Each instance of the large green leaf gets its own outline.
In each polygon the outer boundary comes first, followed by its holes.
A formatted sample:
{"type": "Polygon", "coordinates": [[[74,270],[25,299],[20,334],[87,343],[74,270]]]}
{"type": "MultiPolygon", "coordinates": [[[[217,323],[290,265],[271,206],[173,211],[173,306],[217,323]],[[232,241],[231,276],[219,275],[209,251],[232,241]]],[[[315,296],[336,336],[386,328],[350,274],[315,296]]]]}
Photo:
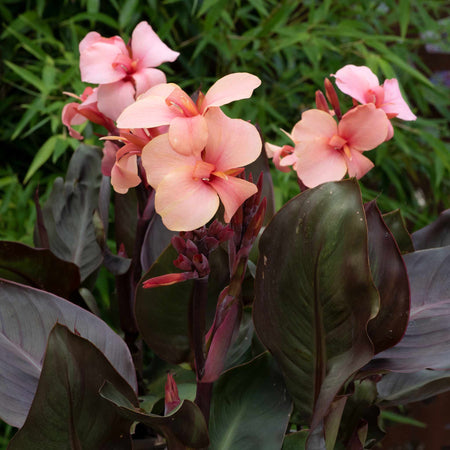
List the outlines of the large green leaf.
{"type": "Polygon", "coordinates": [[[272,353],[280,365],[289,392],[293,398],[304,425],[312,423],[312,429],[319,424],[338,391],[348,378],[372,358],[373,348],[366,332],[367,323],[378,312],[379,296],[372,280],[369,263],[367,230],[359,186],[355,180],[346,180],[340,182],[324,184],[300,194],[285,205],[272,220],[260,239],[260,255],[255,283],[254,321],[256,330],[261,340],[272,353]]]}
{"type": "Polygon", "coordinates": [[[36,249],[17,242],[0,241],[0,277],[39,288],[65,298],[69,298],[70,294],[77,290],[80,284],[80,275],[78,267],[74,264],[63,260],[57,257],[48,249],[36,249]]]}
{"type": "MultiPolygon", "coordinates": [[[[144,289],[141,282],[137,289],[135,308],[138,327],[145,341],[154,352],[163,359],[174,364],[190,361],[192,357],[189,338],[188,316],[189,304],[193,288],[194,281],[186,281],[173,285],[144,289]]],[[[213,319],[218,296],[229,280],[226,254],[219,248],[210,255],[209,260],[211,270],[208,286],[208,297],[207,328],[211,325],[213,319]]],[[[180,272],[173,264],[178,255],[174,248],[170,245],[162,254],[143,277],[142,281],[150,278],[169,273],[180,272]]]]}
{"type": "Polygon", "coordinates": [[[109,401],[122,416],[132,421],[136,421],[141,422],[157,431],[166,437],[169,450],[184,450],[187,448],[205,448],[209,443],[207,427],[202,413],[198,407],[192,402],[188,400],[184,400],[176,409],[166,416],[159,416],[154,414],[150,414],[138,408],[112,384],[107,382],[100,391],[102,397],[109,401]]]}
{"type": "Polygon", "coordinates": [[[282,377],[276,364],[272,357],[267,352],[248,363],[225,372],[214,385],[210,416],[210,430],[211,450],[232,450],[236,449],[255,450],[272,450],[281,448],[292,407],[292,403],[287,393],[282,377]]]}
{"type": "Polygon", "coordinates": [[[7,281],[0,281],[0,417],[9,424],[18,427],[22,426],[30,408],[37,388],[42,366],[42,362],[49,333],[57,322],[66,326],[92,342],[108,359],[113,366],[130,385],[136,388],[136,376],[130,353],[123,340],[115,333],[99,318],[83,309],[55,295],[26,286],[7,281]]]}
{"type": "Polygon", "coordinates": [[[400,341],[406,330],[408,323],[410,304],[409,282],[406,268],[399,249],[393,236],[386,225],[374,201],[365,205],[365,210],[368,228],[369,248],[369,260],[373,279],[380,295],[380,308],[377,316],[368,323],[368,332],[374,346],[376,354],[391,347],[400,341]]]}
{"type": "Polygon", "coordinates": [[[97,148],[81,145],[74,153],[70,162],[65,182],[61,177],[56,179],[51,193],[48,200],[42,210],[45,226],[49,240],[50,250],[61,259],[75,263],[80,268],[81,280],[85,279],[99,267],[103,259],[101,249],[96,239],[93,217],[94,210],[97,206],[101,176],[101,171],[100,167],[101,159],[97,148]]]}
{"type": "Polygon", "coordinates": [[[72,333],[64,326],[56,324],[49,336],[45,357],[37,391],[25,424],[13,438],[8,448],[12,450],[21,450],[28,448],[37,450],[112,449],[131,450],[129,433],[132,420],[122,418],[110,404],[100,397],[99,391],[106,380],[113,384],[130,403],[138,404],[138,400],[132,388],[116,371],[99,349],[87,340],[72,333]]]}

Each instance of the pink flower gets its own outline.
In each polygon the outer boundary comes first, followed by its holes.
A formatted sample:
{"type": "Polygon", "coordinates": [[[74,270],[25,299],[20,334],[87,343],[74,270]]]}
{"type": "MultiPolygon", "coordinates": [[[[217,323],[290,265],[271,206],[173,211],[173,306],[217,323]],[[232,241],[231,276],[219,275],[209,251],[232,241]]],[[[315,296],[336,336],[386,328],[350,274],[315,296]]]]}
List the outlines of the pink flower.
{"type": "Polygon", "coordinates": [[[197,154],[201,152],[205,146],[208,139],[208,131],[204,117],[210,107],[219,107],[233,101],[251,97],[253,90],[261,84],[260,78],[248,73],[234,73],[219,79],[208,91],[205,96],[200,92],[195,103],[181,88],[174,84],[163,84],[153,87],[143,95],[133,104],[124,110],[117,121],[119,128],[136,128],[157,127],[163,125],[169,125],[169,140],[174,150],[183,155],[197,154]]]}
{"type": "Polygon", "coordinates": [[[132,34],[131,42],[127,46],[119,36],[105,38],[96,32],[89,32],[79,44],[80,56],[80,68],[82,81],[101,84],[98,89],[98,106],[100,111],[115,120],[126,107],[134,102],[135,97],[146,91],[151,87],[157,84],[166,82],[166,78],[163,72],[154,68],[165,62],[172,62],[178,57],[179,53],[172,50],[163,43],[147,22],[142,22],[137,25],[132,34]]]}
{"type": "Polygon", "coordinates": [[[293,127],[292,138],[296,144],[294,153],[286,157],[281,161],[281,165],[293,165],[301,181],[308,187],[314,187],[324,182],[341,180],[348,171],[349,176],[360,178],[373,167],[373,163],[361,153],[372,149],[384,142],[388,131],[389,120],[381,109],[377,109],[374,104],[370,103],[365,105],[360,105],[346,113],[338,124],[332,116],[326,112],[316,109],[308,110],[302,114],[302,119],[293,127]]]}
{"type": "Polygon", "coordinates": [[[341,91],[350,96],[362,104],[373,103],[377,108],[381,108],[389,118],[397,117],[404,120],[416,120],[416,116],[412,112],[402,96],[396,79],[391,79],[385,80],[384,84],[380,86],[377,76],[367,67],[363,66],[347,65],[336,72],[335,76],[337,85],[341,91]]]}
{"type": "Polygon", "coordinates": [[[168,134],[156,137],[145,146],[141,156],[149,184],[156,190],[155,203],[156,212],[161,215],[163,222],[168,229],[175,231],[186,231],[193,230],[206,224],[217,212],[220,198],[224,206],[224,218],[227,223],[242,203],[257,191],[256,185],[235,176],[243,171],[242,167],[254,161],[260,153],[262,144],[259,134],[254,126],[240,119],[230,119],[218,108],[212,108],[203,116],[209,133],[203,152],[189,155],[180,154],[173,149],[168,134]]]}
{"type": "Polygon", "coordinates": [[[272,159],[274,164],[277,169],[283,172],[288,172],[291,170],[286,165],[282,165],[281,162],[283,159],[285,157],[292,154],[295,148],[289,145],[285,145],[282,147],[277,146],[273,144],[266,142],[265,147],[266,153],[268,158],[272,159]]]}
{"type": "Polygon", "coordinates": [[[64,106],[62,113],[62,121],[65,126],[67,126],[70,135],[74,138],[82,140],[83,136],[77,131],[72,128],[72,125],[79,125],[88,120],[94,123],[101,125],[111,132],[115,130],[115,126],[113,121],[98,110],[97,101],[97,88],[87,87],[79,97],[71,93],[66,92],[64,93],[81,101],[81,103],[72,102],[64,106]]]}

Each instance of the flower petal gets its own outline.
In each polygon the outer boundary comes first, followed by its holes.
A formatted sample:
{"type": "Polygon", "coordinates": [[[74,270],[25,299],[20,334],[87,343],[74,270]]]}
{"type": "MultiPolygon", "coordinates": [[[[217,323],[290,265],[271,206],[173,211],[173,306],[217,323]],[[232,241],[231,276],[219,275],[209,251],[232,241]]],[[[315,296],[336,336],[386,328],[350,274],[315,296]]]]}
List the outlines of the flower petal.
{"type": "Polygon", "coordinates": [[[116,160],[116,155],[118,148],[113,142],[109,141],[105,141],[103,149],[103,155],[101,163],[101,171],[103,175],[107,176],[111,176],[111,171],[115,164],[116,160]]]}
{"type": "Polygon", "coordinates": [[[208,130],[207,123],[204,117],[200,115],[190,117],[178,117],[173,119],[170,124],[169,131],[169,140],[172,146],[175,151],[184,155],[200,155],[206,145],[208,137],[208,130]]]}
{"type": "Polygon", "coordinates": [[[336,122],[330,114],[321,110],[315,109],[305,111],[302,115],[301,119],[294,127],[290,136],[295,143],[302,142],[307,142],[326,137],[330,138],[337,134],[337,126],[336,122]]]}
{"type": "Polygon", "coordinates": [[[383,85],[384,89],[384,104],[381,108],[388,114],[396,114],[397,118],[405,120],[416,120],[417,118],[413,113],[403,98],[399,87],[397,79],[390,79],[385,81],[383,85]]]}
{"type": "Polygon", "coordinates": [[[360,152],[355,150],[351,150],[352,160],[346,158],[346,162],[348,171],[350,177],[356,177],[358,180],[374,167],[374,164],[366,157],[360,152]]]}
{"type": "Polygon", "coordinates": [[[115,59],[122,55],[127,55],[126,47],[122,40],[118,37],[106,39],[97,34],[92,36],[89,32],[80,44],[80,69],[82,81],[90,83],[110,83],[115,82],[123,78],[126,74],[121,65],[114,65],[115,59]]]}
{"type": "Polygon", "coordinates": [[[261,80],[256,76],[249,73],[242,72],[240,73],[235,73],[224,76],[213,84],[204,97],[201,107],[201,112],[205,112],[208,108],[221,106],[237,100],[249,98],[257,87],[261,84],[261,80]]]}
{"type": "Polygon", "coordinates": [[[155,203],[155,209],[157,213],[161,215],[163,223],[169,230],[176,231],[190,231],[205,225],[215,214],[219,206],[219,197],[213,188],[207,183],[201,180],[194,180],[192,174],[193,166],[185,166],[177,169],[166,176],[159,184],[156,190],[155,203]]]}
{"type": "Polygon", "coordinates": [[[349,147],[361,151],[365,151],[373,149],[385,141],[388,133],[389,120],[382,109],[377,109],[374,104],[370,103],[371,104],[361,105],[347,112],[342,118],[338,126],[339,136],[347,140],[349,147]]]}
{"type": "Polygon", "coordinates": [[[134,187],[140,184],[142,179],[138,176],[137,161],[137,155],[128,155],[126,154],[115,164],[111,171],[111,183],[115,191],[123,194],[127,192],[129,188],[134,187]]]}
{"type": "Polygon", "coordinates": [[[135,73],[131,76],[134,80],[136,88],[136,97],[137,97],[149,90],[153,86],[166,83],[166,78],[165,74],[161,70],[152,68],[145,68],[135,73]]]}
{"type": "Polygon", "coordinates": [[[127,128],[125,129],[158,127],[160,126],[169,124],[173,118],[178,117],[182,115],[175,110],[170,108],[166,103],[164,97],[150,95],[149,96],[141,97],[134,103],[123,110],[117,120],[117,124],[118,128],[127,128]]]}
{"type": "Polygon", "coordinates": [[[322,138],[303,146],[301,151],[297,152],[298,160],[296,167],[297,174],[301,180],[306,186],[311,188],[316,186],[325,182],[341,180],[347,171],[347,168],[343,154],[329,146],[326,138],[322,138]]]}
{"type": "Polygon", "coordinates": [[[365,96],[366,92],[370,89],[379,86],[379,82],[377,77],[368,67],[364,66],[347,65],[340,69],[333,75],[336,79],[336,84],[341,91],[355,99],[361,103],[366,103],[365,96]]]}
{"type": "Polygon", "coordinates": [[[172,50],[162,41],[147,22],[141,21],[135,28],[132,34],[131,45],[133,59],[138,61],[138,68],[141,69],[147,67],[156,67],[165,62],[173,62],[179,55],[179,53],[172,50]]]}
{"type": "Polygon", "coordinates": [[[226,179],[215,177],[210,181],[210,185],[216,190],[224,206],[224,219],[228,224],[235,213],[245,200],[255,194],[258,190],[256,185],[245,180],[227,175],[226,179]]]}
{"type": "Polygon", "coordinates": [[[262,143],[261,138],[257,130],[252,124],[240,119],[232,119],[227,116],[218,108],[215,107],[208,110],[204,117],[207,123],[208,129],[208,140],[206,146],[205,157],[205,161],[215,165],[217,171],[225,171],[247,165],[256,160],[260,154],[262,149],[262,143]]]}
{"type": "Polygon", "coordinates": [[[77,131],[72,128],[72,125],[78,125],[84,123],[87,119],[82,115],[78,111],[80,104],[75,102],[73,102],[65,105],[62,111],[62,122],[68,129],[70,136],[81,141],[84,137],[77,131]]]}
{"type": "Polygon", "coordinates": [[[120,80],[114,83],[104,84],[99,85],[97,93],[98,99],[97,104],[99,111],[112,120],[117,120],[117,119],[125,108],[134,102],[135,90],[132,82],[120,80]]]}
{"type": "Polygon", "coordinates": [[[176,170],[180,167],[187,166],[191,166],[193,170],[197,161],[196,157],[182,155],[174,150],[170,144],[168,134],[164,134],[156,137],[147,144],[145,146],[142,151],[141,158],[142,164],[146,172],[148,182],[152,187],[156,189],[162,180],[170,173],[176,170]]]}

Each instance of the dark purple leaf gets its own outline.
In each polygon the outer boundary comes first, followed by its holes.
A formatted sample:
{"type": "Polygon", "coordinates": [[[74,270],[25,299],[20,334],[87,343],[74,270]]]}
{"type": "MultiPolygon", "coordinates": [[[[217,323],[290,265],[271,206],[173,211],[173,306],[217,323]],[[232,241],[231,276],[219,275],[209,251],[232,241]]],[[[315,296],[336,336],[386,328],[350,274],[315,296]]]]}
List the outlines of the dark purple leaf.
{"type": "Polygon", "coordinates": [[[113,366],[127,381],[136,390],[136,378],[135,371],[128,348],[120,337],[109,328],[107,324],[91,313],[61,298],[46,292],[7,281],[0,281],[0,417],[9,424],[18,427],[22,426],[27,415],[37,388],[47,341],[50,332],[56,322],[65,325],[90,341],[105,355],[113,366]]]}
{"type": "Polygon", "coordinates": [[[36,249],[17,242],[0,241],[0,278],[6,279],[24,284],[50,292],[67,299],[80,285],[80,273],[78,267],[73,263],[62,260],[54,255],[49,249],[36,249]]]}
{"type": "Polygon", "coordinates": [[[130,258],[133,256],[138,216],[138,205],[136,193],[135,189],[131,189],[125,194],[114,193],[115,221],[115,233],[117,246],[118,248],[123,244],[126,252],[126,256],[130,258]]]}
{"type": "Polygon", "coordinates": [[[399,248],[402,253],[408,253],[414,251],[414,248],[411,236],[408,231],[405,224],[404,220],[399,209],[382,215],[384,221],[390,230],[396,241],[399,248]]]}
{"type": "Polygon", "coordinates": [[[192,402],[188,400],[184,400],[176,409],[166,416],[159,416],[154,414],[146,413],[141,409],[132,404],[129,399],[112,384],[107,381],[100,391],[101,396],[113,405],[118,413],[128,420],[141,422],[165,436],[170,450],[184,450],[187,448],[204,448],[208,446],[209,441],[207,427],[202,413],[198,407],[192,402]]]}
{"type": "Polygon", "coordinates": [[[432,248],[442,247],[450,245],[450,208],[440,214],[437,220],[429,225],[413,233],[412,238],[414,244],[414,248],[417,250],[432,248]]]}
{"type": "Polygon", "coordinates": [[[100,265],[103,259],[101,250],[96,238],[95,229],[93,222],[94,211],[97,206],[99,189],[101,178],[100,163],[101,159],[97,148],[81,145],[74,153],[70,162],[65,182],[61,177],[55,180],[51,194],[42,211],[45,225],[48,235],[50,250],[61,259],[75,263],[79,267],[82,281],[95,271],[100,265]]]}
{"type": "Polygon", "coordinates": [[[368,230],[369,248],[369,261],[373,279],[380,296],[380,308],[376,317],[368,322],[368,333],[374,345],[375,353],[383,351],[399,342],[405,332],[408,322],[410,303],[409,283],[405,265],[397,245],[391,233],[383,220],[375,202],[375,200],[365,205],[365,210],[368,230]]]}
{"type": "Polygon", "coordinates": [[[373,354],[373,348],[366,332],[367,322],[377,313],[379,302],[378,293],[373,283],[368,260],[367,230],[359,186],[355,180],[347,180],[336,183],[327,183],[306,191],[290,201],[275,215],[260,239],[260,252],[255,283],[254,321],[256,330],[260,339],[272,353],[280,366],[289,392],[293,398],[304,426],[310,423],[314,429],[322,420],[335,396],[348,378],[370,360],[373,354]]]}
{"type": "Polygon", "coordinates": [[[133,389],[118,373],[99,349],[89,341],[72,333],[64,326],[56,324],[49,336],[39,384],[28,416],[23,426],[15,435],[8,448],[12,450],[19,450],[27,448],[39,450],[83,449],[116,449],[131,450],[130,433],[131,420],[122,418],[99,394],[99,390],[107,379],[131,403],[137,405],[138,401],[133,389]]]}
{"type": "Polygon", "coordinates": [[[417,251],[404,256],[410,282],[411,296],[411,305],[410,320],[404,337],[396,346],[378,354],[366,368],[377,370],[383,369],[402,372],[413,372],[428,368],[433,369],[450,369],[450,246],[417,251]]]}

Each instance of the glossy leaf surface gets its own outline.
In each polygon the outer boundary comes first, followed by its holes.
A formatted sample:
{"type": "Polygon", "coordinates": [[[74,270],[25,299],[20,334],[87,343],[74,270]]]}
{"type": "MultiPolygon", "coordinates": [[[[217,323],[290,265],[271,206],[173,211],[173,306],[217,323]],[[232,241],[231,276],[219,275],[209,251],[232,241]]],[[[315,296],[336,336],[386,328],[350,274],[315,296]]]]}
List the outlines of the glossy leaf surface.
{"type": "Polygon", "coordinates": [[[217,450],[232,450],[236,449],[257,450],[271,450],[281,447],[292,407],[292,403],[287,392],[280,373],[273,359],[267,352],[248,363],[225,372],[214,385],[210,419],[210,432],[211,448],[217,450]]]}
{"type": "Polygon", "coordinates": [[[98,393],[105,380],[109,380],[131,402],[137,404],[137,398],[131,386],[120,376],[102,353],[91,342],[70,332],[67,327],[57,324],[50,333],[38,388],[29,413],[24,425],[14,437],[8,448],[12,450],[31,448],[38,450],[107,449],[111,448],[127,450],[132,449],[129,434],[131,420],[124,420],[98,393]]]}
{"type": "Polygon", "coordinates": [[[450,210],[442,212],[438,219],[429,225],[413,233],[412,237],[415,249],[418,250],[432,248],[442,247],[450,245],[450,210]]]}
{"type": "Polygon", "coordinates": [[[136,379],[134,367],[128,349],[122,339],[109,328],[107,324],[91,313],[61,298],[43,291],[10,282],[0,281],[0,417],[9,424],[18,427],[22,426],[28,413],[36,391],[42,367],[42,362],[49,334],[56,323],[66,325],[70,330],[74,330],[94,344],[133,388],[136,388],[136,379]]]}
{"type": "Polygon", "coordinates": [[[408,253],[414,251],[414,248],[411,236],[408,231],[402,216],[400,210],[396,210],[382,215],[383,220],[389,228],[396,241],[398,246],[402,253],[408,253]]]}
{"type": "Polygon", "coordinates": [[[339,389],[350,376],[370,360],[373,354],[372,345],[366,333],[367,322],[378,312],[379,296],[373,283],[368,262],[367,231],[360,191],[356,181],[346,180],[341,182],[324,184],[299,195],[286,204],[271,221],[260,239],[260,255],[255,283],[254,321],[256,330],[261,340],[272,353],[280,365],[289,392],[293,398],[304,425],[312,423],[312,429],[321,421],[339,389]]]}

